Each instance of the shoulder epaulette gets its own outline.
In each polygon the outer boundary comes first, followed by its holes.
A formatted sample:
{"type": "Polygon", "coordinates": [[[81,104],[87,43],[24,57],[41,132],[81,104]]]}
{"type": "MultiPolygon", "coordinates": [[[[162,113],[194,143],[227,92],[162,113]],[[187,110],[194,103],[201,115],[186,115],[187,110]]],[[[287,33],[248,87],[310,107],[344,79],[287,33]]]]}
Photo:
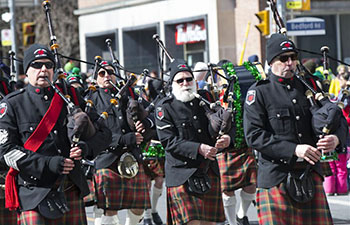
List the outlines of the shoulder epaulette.
{"type": "Polygon", "coordinates": [[[161,104],[165,103],[165,102],[170,100],[174,98],[173,97],[172,95],[168,95],[164,97],[159,101],[160,102],[157,104],[161,104]]]}
{"type": "Polygon", "coordinates": [[[7,99],[11,98],[25,92],[25,89],[23,88],[20,89],[10,93],[7,95],[6,96],[7,99]]]}
{"type": "Polygon", "coordinates": [[[263,79],[261,80],[260,80],[256,82],[256,86],[268,83],[271,81],[268,79],[263,79]]]}

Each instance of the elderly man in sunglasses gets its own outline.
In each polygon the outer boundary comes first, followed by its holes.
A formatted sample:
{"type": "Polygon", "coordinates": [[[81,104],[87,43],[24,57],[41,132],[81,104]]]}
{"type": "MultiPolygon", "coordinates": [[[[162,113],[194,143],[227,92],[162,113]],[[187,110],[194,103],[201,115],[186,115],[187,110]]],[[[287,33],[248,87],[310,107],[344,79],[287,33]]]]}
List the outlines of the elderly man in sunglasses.
{"type": "MultiPolygon", "coordinates": [[[[138,146],[146,140],[145,133],[151,133],[151,128],[156,135],[153,119],[149,116],[143,119],[139,118],[132,127],[127,119],[127,110],[130,102],[139,98],[130,86],[118,101],[117,106],[113,106],[108,113],[106,124],[112,132],[112,141],[109,147],[96,157],[95,164],[96,172],[94,176],[96,187],[96,195],[97,203],[95,209],[95,225],[99,224],[108,225],[119,225],[118,210],[127,209],[127,216],[125,225],[136,225],[142,218],[144,210],[151,207],[150,204],[149,191],[147,183],[147,177],[140,160],[136,162],[139,169],[136,175],[127,177],[118,169],[124,155],[130,152],[137,160],[140,155],[138,146]]],[[[93,94],[91,98],[98,112],[103,112],[107,110],[111,99],[115,99],[118,94],[121,87],[117,87],[116,80],[117,79],[114,68],[110,62],[102,61],[101,67],[98,71],[97,82],[98,88],[93,94]]]]}
{"type": "MultiPolygon", "coordinates": [[[[217,139],[211,136],[209,130],[209,120],[206,116],[204,107],[200,105],[199,99],[195,97],[197,93],[197,87],[191,70],[184,60],[177,59],[170,64],[170,77],[168,82],[171,86],[171,95],[162,99],[156,107],[156,123],[158,136],[165,150],[165,178],[167,190],[167,197],[168,219],[167,224],[187,224],[191,225],[208,224],[214,224],[225,220],[220,187],[220,175],[216,155],[219,149],[227,148],[231,143],[232,138],[226,134],[217,139]]],[[[209,93],[203,90],[198,92],[201,96],[210,101],[212,99],[209,93]]]]}
{"type": "MultiPolygon", "coordinates": [[[[311,121],[310,103],[305,94],[307,88],[294,75],[296,71],[298,53],[293,42],[281,34],[273,34],[267,42],[266,56],[270,69],[267,79],[259,81],[251,86],[247,93],[244,108],[244,128],[247,144],[258,151],[257,205],[259,224],[333,224],[329,208],[322,184],[323,178],[322,169],[320,165],[321,150],[325,152],[329,152],[337,148],[343,148],[346,144],[347,127],[342,123],[335,133],[320,138],[315,134],[311,121]],[[315,185],[315,196],[305,203],[296,202],[293,194],[286,192],[286,181],[288,173],[302,173],[308,165],[312,166],[311,173],[312,179],[315,185]]],[[[305,76],[304,80],[317,90],[313,77],[305,76]]]]}
{"type": "MultiPolygon", "coordinates": [[[[0,104],[0,162],[11,168],[6,180],[6,207],[19,212],[18,224],[87,224],[83,200],[83,196],[87,195],[89,191],[86,179],[78,161],[84,157],[92,159],[109,144],[111,136],[109,129],[103,125],[95,126],[91,123],[97,120],[98,114],[93,112],[87,115],[81,111],[79,115],[85,116],[87,122],[92,126],[90,135],[83,131],[79,134],[80,140],[75,146],[71,145],[72,136],[67,121],[68,111],[65,103],[49,84],[53,82],[55,63],[54,54],[44,45],[34,44],[25,51],[23,63],[25,72],[29,80],[28,86],[10,94],[0,104]],[[64,195],[70,211],[59,209],[65,202],[63,197],[48,201],[50,193],[55,193],[62,182],[64,187],[64,195]]],[[[75,89],[68,86],[68,93],[76,107],[85,108],[85,103],[75,89]]],[[[57,88],[63,88],[59,84],[57,88]]]]}

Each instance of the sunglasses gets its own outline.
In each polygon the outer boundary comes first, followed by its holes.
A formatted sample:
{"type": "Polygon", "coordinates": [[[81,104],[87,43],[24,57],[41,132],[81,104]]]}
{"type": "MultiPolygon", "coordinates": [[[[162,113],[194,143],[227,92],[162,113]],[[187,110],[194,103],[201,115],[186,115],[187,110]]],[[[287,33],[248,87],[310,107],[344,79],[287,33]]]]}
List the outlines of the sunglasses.
{"type": "Polygon", "coordinates": [[[33,62],[29,65],[32,67],[36,69],[40,69],[44,66],[42,65],[45,65],[46,69],[52,69],[54,67],[54,63],[50,62],[33,62]]]}
{"type": "Polygon", "coordinates": [[[193,77],[188,77],[186,78],[182,78],[175,81],[176,82],[179,84],[183,83],[185,79],[187,81],[185,82],[189,82],[188,83],[192,81],[193,81],[193,77]]]}
{"type": "Polygon", "coordinates": [[[98,74],[100,77],[104,77],[106,75],[106,71],[108,75],[112,75],[115,74],[113,70],[106,69],[104,70],[100,70],[102,71],[98,72],[98,74]]]}
{"type": "Polygon", "coordinates": [[[290,57],[292,61],[293,61],[298,59],[298,55],[296,54],[293,54],[289,55],[281,55],[276,58],[283,63],[288,61],[288,60],[290,57]]]}

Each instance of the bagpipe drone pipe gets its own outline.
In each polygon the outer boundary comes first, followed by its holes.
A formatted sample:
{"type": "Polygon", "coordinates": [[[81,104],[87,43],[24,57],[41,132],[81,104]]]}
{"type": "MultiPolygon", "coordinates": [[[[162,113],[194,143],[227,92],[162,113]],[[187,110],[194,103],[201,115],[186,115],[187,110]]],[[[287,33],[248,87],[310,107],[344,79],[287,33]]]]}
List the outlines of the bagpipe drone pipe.
{"type": "MultiPolygon", "coordinates": [[[[294,75],[308,90],[305,94],[309,100],[311,105],[310,109],[312,116],[312,127],[317,138],[319,138],[327,134],[333,134],[337,131],[342,129],[346,130],[345,124],[347,126],[345,119],[343,116],[341,108],[337,106],[334,102],[330,101],[328,92],[329,86],[328,77],[329,73],[328,64],[328,58],[335,60],[339,62],[340,61],[329,56],[328,57],[329,48],[325,46],[321,48],[322,54],[306,51],[301,49],[297,49],[299,53],[302,51],[319,55],[323,56],[323,67],[325,78],[320,86],[317,85],[317,78],[311,74],[298,59],[297,69],[294,71],[294,75]]],[[[280,33],[287,35],[287,30],[281,17],[277,9],[275,1],[269,0],[270,5],[272,13],[280,33]]],[[[344,134],[340,141],[340,143],[346,143],[344,134]]],[[[323,159],[329,158],[333,157],[331,152],[330,156],[322,156],[323,159]]]]}

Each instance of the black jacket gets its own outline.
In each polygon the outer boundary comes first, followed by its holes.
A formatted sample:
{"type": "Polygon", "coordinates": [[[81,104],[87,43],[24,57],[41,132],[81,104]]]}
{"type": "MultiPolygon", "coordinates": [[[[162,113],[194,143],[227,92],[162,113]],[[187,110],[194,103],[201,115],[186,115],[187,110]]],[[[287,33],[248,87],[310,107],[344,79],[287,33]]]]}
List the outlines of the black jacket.
{"type": "MultiPolygon", "coordinates": [[[[140,149],[137,148],[136,144],[135,131],[132,131],[127,121],[126,116],[126,111],[127,105],[129,98],[133,98],[137,99],[138,96],[134,93],[132,89],[128,89],[123,96],[119,102],[118,100],[118,105],[113,107],[108,113],[108,117],[105,123],[107,127],[111,130],[112,134],[112,141],[109,146],[96,157],[95,161],[96,169],[106,168],[110,166],[120,155],[127,150],[134,149],[136,154],[141,154],[140,149]]],[[[98,113],[100,113],[106,110],[110,104],[110,100],[115,97],[118,92],[114,89],[102,88],[97,88],[97,90],[93,93],[91,98],[98,113]]],[[[155,134],[155,129],[154,118],[150,114],[147,118],[141,121],[145,127],[147,132],[152,132],[155,134]]],[[[135,155],[136,158],[141,155],[135,155]]]]}
{"type": "MultiPolygon", "coordinates": [[[[197,152],[201,143],[215,146],[216,139],[211,138],[209,132],[209,124],[203,107],[199,105],[199,101],[197,98],[185,103],[178,100],[172,95],[164,98],[157,104],[155,114],[158,137],[165,149],[165,172],[166,186],[169,187],[178,186],[184,184],[188,179],[205,161],[204,157],[197,152]]],[[[219,172],[217,160],[210,162],[210,167],[218,177],[219,176],[219,172]]]]}
{"type": "MultiPolygon", "coordinates": [[[[297,158],[294,154],[297,144],[307,144],[316,147],[317,140],[317,136],[314,132],[311,123],[312,115],[310,111],[310,104],[305,95],[306,88],[297,78],[285,79],[270,73],[267,79],[259,81],[250,87],[248,91],[244,107],[244,128],[247,144],[259,152],[258,165],[258,179],[257,186],[261,188],[269,188],[277,185],[283,181],[287,175],[287,172],[292,169],[296,162],[297,158]]],[[[341,126],[335,133],[339,139],[341,149],[346,143],[347,127],[341,126]]],[[[314,168],[321,176],[322,173],[319,162],[314,168]]]]}
{"type": "MultiPolygon", "coordinates": [[[[1,141],[0,142],[0,162],[19,169],[19,174],[17,179],[20,203],[23,210],[29,210],[35,208],[51,189],[60,176],[49,169],[50,160],[55,156],[62,156],[69,159],[71,145],[67,133],[67,107],[63,105],[61,112],[55,125],[47,137],[36,152],[31,151],[23,147],[24,144],[37,127],[50,105],[54,92],[53,88],[39,88],[28,85],[27,87],[7,95],[1,103],[0,122],[1,141]]],[[[90,159],[94,158],[110,141],[111,133],[105,126],[100,125],[95,135],[88,140],[81,140],[86,142],[84,155],[90,159]]],[[[86,179],[80,167],[76,165],[67,177],[79,188],[81,197],[87,195],[89,191],[86,179]]],[[[81,107],[84,108],[84,102],[80,96],[71,94],[78,102],[81,107]]],[[[90,115],[91,121],[97,121],[98,115],[92,111],[90,115]]]]}

